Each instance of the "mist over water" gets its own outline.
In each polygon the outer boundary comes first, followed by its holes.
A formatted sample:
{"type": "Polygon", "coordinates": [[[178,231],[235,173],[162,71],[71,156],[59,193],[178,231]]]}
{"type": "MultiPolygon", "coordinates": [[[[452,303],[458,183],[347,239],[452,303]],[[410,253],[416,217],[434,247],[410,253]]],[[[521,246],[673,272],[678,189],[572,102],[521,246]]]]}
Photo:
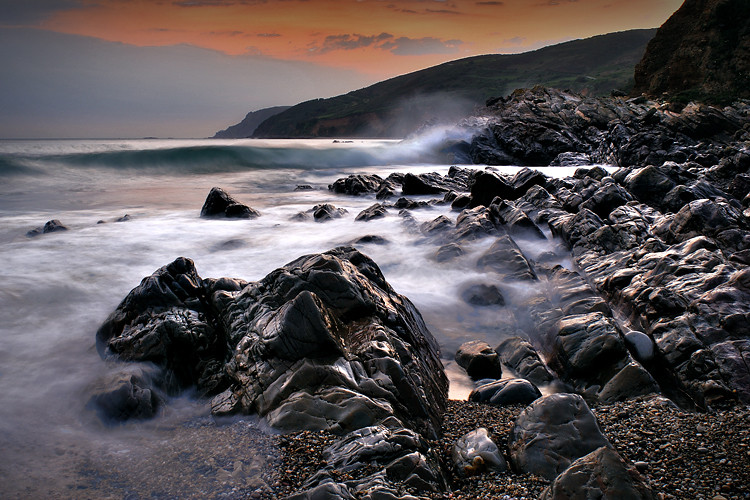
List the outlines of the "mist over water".
{"type": "MultiPolygon", "coordinates": [[[[450,166],[440,148],[446,133],[438,133],[409,141],[150,141],[34,141],[0,142],[0,281],[0,428],[0,476],[11,485],[10,494],[23,496],[43,492],[82,497],[97,496],[96,486],[110,466],[126,477],[148,466],[174,471],[174,492],[187,487],[178,476],[194,474],[178,453],[199,457],[209,433],[224,432],[237,441],[253,419],[218,430],[209,417],[208,405],[185,394],[170,401],[157,419],[108,429],[86,406],[92,385],[114,367],[100,358],[95,349],[95,332],[107,316],[140,280],[181,255],[193,259],[201,277],[231,277],[254,281],[301,255],[328,250],[369,234],[382,236],[388,243],[357,245],[360,250],[374,259],[392,286],[418,307],[449,361],[461,343],[480,338],[495,346],[508,332],[501,325],[510,322],[511,308],[484,308],[467,305],[459,295],[468,284],[492,282],[488,275],[476,268],[476,260],[493,242],[491,237],[466,245],[467,254],[450,263],[438,264],[433,257],[438,247],[407,226],[393,208],[387,217],[367,222],[353,221],[356,214],[376,202],[374,196],[354,197],[331,194],[326,187],[336,179],[352,173],[447,172],[450,166]],[[212,186],[220,186],[242,202],[262,212],[261,218],[250,220],[203,220],[198,213],[212,186]],[[319,203],[330,203],[349,212],[344,218],[323,223],[289,220],[319,203]],[[27,239],[25,232],[57,218],[70,230],[27,239]],[[294,191],[296,185],[312,185],[312,191],[294,191]],[[127,213],[128,222],[113,222],[127,213]]],[[[418,224],[444,215],[456,220],[448,204],[411,211],[418,224]]],[[[520,291],[499,283],[511,303],[520,291]]],[[[554,241],[545,246],[535,242],[529,252],[553,250],[554,241]]],[[[459,374],[451,369],[456,385],[453,390],[462,392],[459,374]]],[[[562,176],[572,173],[571,168],[546,171],[562,176]]]]}

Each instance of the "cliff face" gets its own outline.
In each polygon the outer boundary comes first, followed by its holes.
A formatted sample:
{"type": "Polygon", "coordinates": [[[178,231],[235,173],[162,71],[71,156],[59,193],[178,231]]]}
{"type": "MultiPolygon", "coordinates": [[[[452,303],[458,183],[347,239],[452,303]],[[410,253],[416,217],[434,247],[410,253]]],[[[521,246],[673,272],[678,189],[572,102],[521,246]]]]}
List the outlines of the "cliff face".
{"type": "Polygon", "coordinates": [[[641,62],[636,67],[633,94],[638,95],[643,93],[654,96],[660,96],[666,93],[671,99],[684,100],[693,99],[711,102],[726,102],[738,98],[750,98],[750,2],[746,0],[686,0],[682,6],[661,26],[649,44],[641,62]]]}
{"type": "Polygon", "coordinates": [[[252,136],[258,126],[267,119],[288,109],[291,106],[275,106],[277,107],[266,108],[256,111],[248,113],[242,121],[235,125],[229,127],[216,133],[212,138],[219,139],[232,139],[247,138],[252,136]]]}

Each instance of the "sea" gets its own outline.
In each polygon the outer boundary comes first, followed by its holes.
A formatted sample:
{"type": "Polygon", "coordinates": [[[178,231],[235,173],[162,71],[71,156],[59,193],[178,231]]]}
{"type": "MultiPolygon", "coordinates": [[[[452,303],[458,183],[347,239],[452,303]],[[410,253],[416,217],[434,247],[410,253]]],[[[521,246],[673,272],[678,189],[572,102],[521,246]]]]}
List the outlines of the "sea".
{"type": "MultiPolygon", "coordinates": [[[[170,399],[155,419],[116,426],[103,424],[88,404],[92,388],[118,365],[100,357],[95,346],[95,331],[126,295],[146,276],[182,255],[193,260],[201,277],[231,277],[254,281],[300,256],[325,251],[367,235],[381,236],[387,243],[356,245],[376,262],[391,285],[416,305],[439,344],[451,382],[451,398],[465,398],[472,384],[451,361],[460,343],[480,338],[495,346],[508,333],[498,326],[508,319],[506,309],[474,307],[461,299],[461,291],[473,283],[486,282],[486,275],[476,268],[477,257],[493,243],[491,237],[466,244],[467,254],[449,264],[435,261],[436,247],[392,208],[386,217],[366,222],[354,221],[358,213],[376,202],[374,195],[352,196],[333,194],[327,187],[338,178],[357,173],[375,173],[384,178],[394,172],[447,174],[453,159],[443,150],[446,140],[458,139],[452,131],[435,130],[406,140],[50,140],[0,141],[0,420],[0,498],[163,498],[244,495],[257,481],[248,464],[269,454],[248,446],[238,451],[226,442],[226,455],[211,451],[211,444],[234,439],[247,427],[272,432],[251,416],[218,423],[211,418],[206,402],[187,391],[170,399]],[[215,185],[263,214],[252,220],[209,220],[198,217],[204,200],[215,185]],[[325,202],[347,210],[345,217],[323,223],[294,220],[295,215],[325,202]],[[28,237],[26,232],[57,218],[69,230],[28,237]]],[[[410,211],[419,224],[445,215],[455,220],[457,213],[444,203],[410,211]]],[[[558,248],[551,234],[547,243],[517,241],[530,257],[558,248]]],[[[501,288],[509,304],[529,291],[510,285],[501,288]]],[[[547,175],[568,176],[573,168],[540,168],[547,175]]],[[[501,167],[500,172],[514,174],[521,167],[501,167]]]]}

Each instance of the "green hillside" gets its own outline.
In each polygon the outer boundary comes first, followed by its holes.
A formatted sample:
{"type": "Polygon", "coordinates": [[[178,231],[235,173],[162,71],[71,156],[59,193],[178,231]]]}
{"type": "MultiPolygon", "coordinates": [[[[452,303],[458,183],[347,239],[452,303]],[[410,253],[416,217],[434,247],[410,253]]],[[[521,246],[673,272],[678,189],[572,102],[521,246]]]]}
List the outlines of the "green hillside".
{"type": "Polygon", "coordinates": [[[264,121],[255,131],[254,137],[403,137],[428,121],[454,120],[469,113],[476,105],[483,104],[488,98],[507,95],[515,89],[539,84],[594,95],[607,95],[614,89],[628,90],[632,85],[634,67],[641,59],[647,43],[655,35],[656,29],[620,32],[568,42],[521,54],[476,56],[454,61],[397,77],[336,97],[303,102],[264,121]]]}

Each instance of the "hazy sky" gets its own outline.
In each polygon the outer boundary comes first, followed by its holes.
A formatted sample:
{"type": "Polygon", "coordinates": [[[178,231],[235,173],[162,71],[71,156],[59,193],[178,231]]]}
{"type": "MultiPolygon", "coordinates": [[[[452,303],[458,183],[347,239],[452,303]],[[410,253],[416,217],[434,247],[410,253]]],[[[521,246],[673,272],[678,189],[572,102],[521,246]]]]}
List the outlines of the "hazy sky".
{"type": "Polygon", "coordinates": [[[387,78],[462,57],[481,54],[523,52],[554,43],[616,31],[660,26],[681,4],[683,0],[507,0],[499,1],[419,0],[0,0],[0,138],[33,137],[203,137],[240,120],[248,111],[344,93],[387,78]]]}

